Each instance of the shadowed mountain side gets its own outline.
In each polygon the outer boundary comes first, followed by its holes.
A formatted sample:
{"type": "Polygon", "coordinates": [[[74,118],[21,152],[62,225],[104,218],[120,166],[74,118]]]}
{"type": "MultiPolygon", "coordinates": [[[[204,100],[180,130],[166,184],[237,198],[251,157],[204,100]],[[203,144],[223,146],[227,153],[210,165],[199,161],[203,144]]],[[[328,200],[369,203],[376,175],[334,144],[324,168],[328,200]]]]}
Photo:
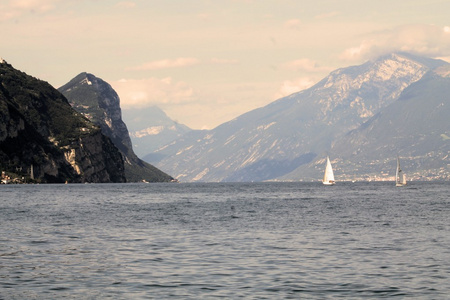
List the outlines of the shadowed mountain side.
{"type": "Polygon", "coordinates": [[[122,157],[109,138],[103,135],[98,127],[78,113],[71,107],[64,96],[46,82],[37,79],[15,69],[4,61],[0,65],[0,161],[2,170],[14,174],[21,180],[46,183],[79,182],[125,182],[124,167],[122,157]]]}

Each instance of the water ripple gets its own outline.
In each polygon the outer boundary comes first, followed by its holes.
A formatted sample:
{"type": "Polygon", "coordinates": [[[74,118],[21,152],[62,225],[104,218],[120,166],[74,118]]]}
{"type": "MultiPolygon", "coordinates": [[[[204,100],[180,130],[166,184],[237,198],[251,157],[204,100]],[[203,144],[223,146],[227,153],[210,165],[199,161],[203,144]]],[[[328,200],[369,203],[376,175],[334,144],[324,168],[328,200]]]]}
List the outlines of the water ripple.
{"type": "Polygon", "coordinates": [[[404,189],[401,194],[392,185],[376,183],[337,185],[330,190],[317,184],[279,183],[249,184],[230,184],[73,185],[1,186],[6,193],[0,194],[0,298],[9,299],[130,299],[167,298],[190,299],[208,298],[283,299],[358,299],[391,298],[444,299],[450,292],[450,237],[448,184],[417,184],[413,190],[404,189]]]}

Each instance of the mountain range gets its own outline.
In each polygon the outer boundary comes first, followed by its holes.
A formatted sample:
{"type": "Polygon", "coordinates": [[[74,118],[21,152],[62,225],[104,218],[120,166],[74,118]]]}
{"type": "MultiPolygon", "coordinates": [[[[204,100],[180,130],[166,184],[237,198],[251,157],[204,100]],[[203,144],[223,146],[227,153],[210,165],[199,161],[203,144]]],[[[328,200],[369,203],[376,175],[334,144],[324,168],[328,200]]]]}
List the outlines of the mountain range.
{"type": "Polygon", "coordinates": [[[404,172],[414,180],[450,180],[450,118],[450,65],[444,61],[402,53],[393,53],[357,66],[338,69],[310,88],[280,99],[264,107],[250,111],[211,130],[192,130],[171,120],[157,107],[126,111],[125,118],[131,130],[130,134],[123,120],[119,97],[109,84],[94,75],[83,72],[59,89],[61,93],[46,83],[15,69],[4,60],[0,60],[0,169],[40,182],[106,182],[145,181],[173,181],[172,175],[182,181],[317,181],[322,177],[326,157],[330,156],[337,180],[392,180],[395,170],[395,159],[400,156],[404,172]],[[142,157],[156,166],[151,165],[138,158],[133,149],[132,142],[142,157]]]}
{"type": "Polygon", "coordinates": [[[152,152],[180,137],[191,130],[190,128],[171,119],[166,114],[166,113],[156,106],[150,106],[152,107],[130,109],[122,110],[122,116],[124,121],[127,125],[135,153],[144,160],[151,163],[159,158],[153,157],[152,152]]]}
{"type": "Polygon", "coordinates": [[[58,89],[68,100],[70,104],[73,108],[95,124],[99,126],[103,134],[110,138],[116,147],[118,148],[124,159],[125,175],[128,182],[138,182],[142,181],[153,182],[164,182],[173,180],[173,178],[150,164],[138,158],[134,152],[128,130],[126,124],[123,122],[119,96],[108,83],[92,74],[83,72],[58,89]]]}
{"type": "Polygon", "coordinates": [[[365,63],[361,65],[338,69],[310,88],[280,99],[266,106],[246,113],[211,130],[205,131],[192,131],[155,151],[152,155],[160,159],[154,165],[182,181],[255,181],[278,180],[317,180],[323,176],[325,157],[329,155],[335,168],[336,180],[379,180],[392,179],[398,154],[404,162],[404,170],[416,179],[450,179],[449,160],[450,141],[449,94],[449,64],[444,61],[402,53],[393,53],[365,63]]]}

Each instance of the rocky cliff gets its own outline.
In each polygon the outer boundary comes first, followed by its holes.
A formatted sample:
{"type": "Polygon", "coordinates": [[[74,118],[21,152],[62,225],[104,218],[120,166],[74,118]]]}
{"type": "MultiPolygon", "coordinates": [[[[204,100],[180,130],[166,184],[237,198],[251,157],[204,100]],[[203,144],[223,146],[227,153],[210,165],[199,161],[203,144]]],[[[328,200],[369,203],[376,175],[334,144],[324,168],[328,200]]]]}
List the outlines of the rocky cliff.
{"type": "Polygon", "coordinates": [[[144,180],[150,182],[165,182],[173,180],[173,178],[149,164],[139,159],[133,151],[131,141],[127,127],[123,121],[120,105],[120,98],[111,86],[106,82],[92,74],[84,72],[75,77],[65,85],[59,88],[59,91],[65,95],[72,107],[101,128],[102,133],[109,137],[122,154],[125,162],[125,175],[128,182],[136,182],[144,180]]]}
{"type": "Polygon", "coordinates": [[[32,181],[45,183],[72,182],[126,182],[122,156],[111,140],[102,134],[100,128],[72,109],[66,98],[49,84],[17,70],[3,60],[0,64],[0,167],[2,171],[9,172],[32,181]]]}

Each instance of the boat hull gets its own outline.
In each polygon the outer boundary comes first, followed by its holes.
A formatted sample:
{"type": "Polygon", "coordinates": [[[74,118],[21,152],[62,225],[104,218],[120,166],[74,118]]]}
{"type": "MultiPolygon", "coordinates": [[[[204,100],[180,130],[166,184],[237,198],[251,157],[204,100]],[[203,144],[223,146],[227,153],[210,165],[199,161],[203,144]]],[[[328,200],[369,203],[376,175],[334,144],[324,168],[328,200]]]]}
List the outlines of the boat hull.
{"type": "Polygon", "coordinates": [[[335,182],[334,181],[332,182],[329,181],[327,182],[324,181],[323,183],[322,181],[323,185],[329,185],[327,186],[335,185],[335,182]]]}

